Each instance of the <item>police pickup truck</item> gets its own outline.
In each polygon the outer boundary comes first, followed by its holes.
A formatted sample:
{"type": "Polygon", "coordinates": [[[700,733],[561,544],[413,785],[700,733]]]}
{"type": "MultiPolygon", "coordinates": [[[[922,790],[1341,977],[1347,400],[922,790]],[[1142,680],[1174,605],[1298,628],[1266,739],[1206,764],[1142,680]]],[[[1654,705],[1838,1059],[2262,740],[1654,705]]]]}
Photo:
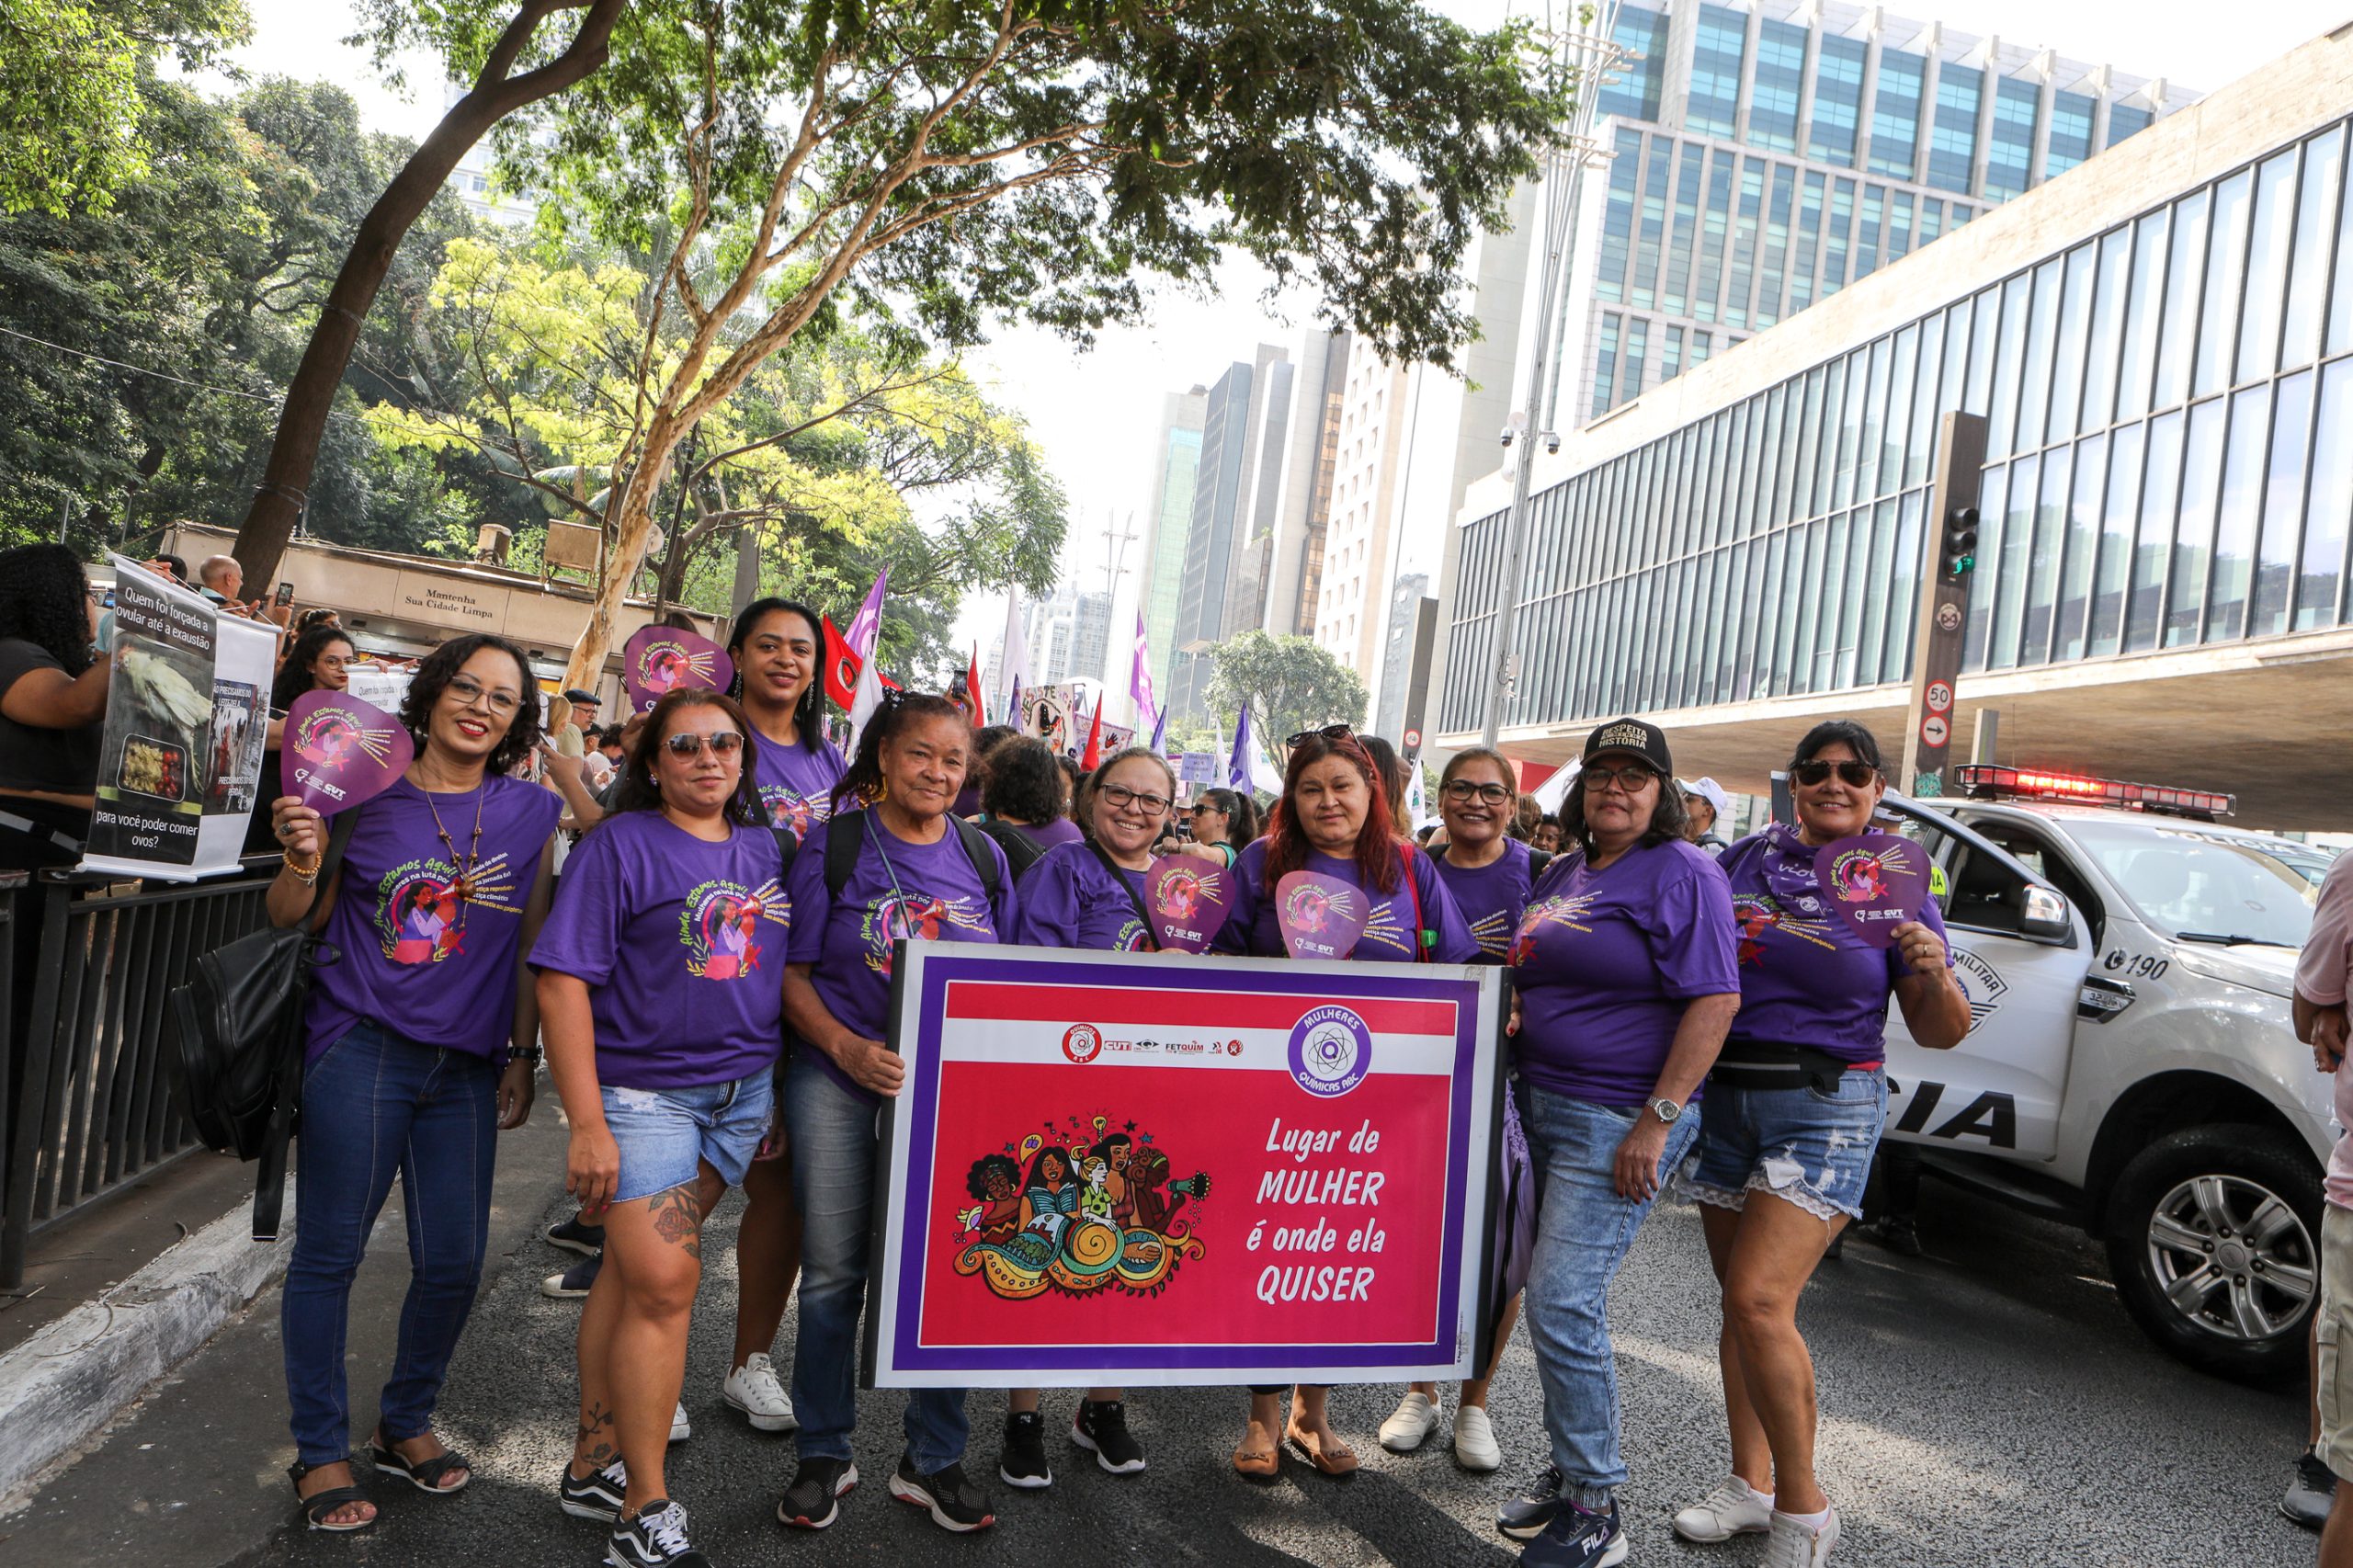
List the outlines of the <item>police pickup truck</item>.
{"type": "Polygon", "coordinates": [[[2331,1086],[2290,1029],[2291,971],[2310,925],[2322,857],[2293,841],[2217,824],[2230,797],[2005,767],[1959,767],[1959,793],[1930,801],[1887,796],[1897,829],[1927,848],[1974,1025],[1957,1049],[1931,1052],[1914,1045],[1891,1012],[1889,1139],[1918,1144],[1927,1168],[1971,1187],[2079,1224],[2104,1242],[2121,1300],[2143,1328],[2182,1361],[2223,1376],[2257,1381],[2302,1373],[2306,1330],[2316,1301],[2323,1168],[2333,1140],[2331,1086]]]}

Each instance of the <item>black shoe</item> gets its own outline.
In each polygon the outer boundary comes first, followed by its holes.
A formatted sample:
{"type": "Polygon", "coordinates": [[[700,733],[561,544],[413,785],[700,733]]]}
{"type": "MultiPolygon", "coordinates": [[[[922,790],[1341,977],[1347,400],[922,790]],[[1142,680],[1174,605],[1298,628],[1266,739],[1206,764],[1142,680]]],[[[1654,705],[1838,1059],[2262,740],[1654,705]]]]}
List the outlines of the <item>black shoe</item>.
{"type": "Polygon", "coordinates": [[[1098,1402],[1081,1400],[1070,1436],[1079,1447],[1094,1452],[1102,1470],[1116,1475],[1141,1472],[1147,1467],[1142,1449],[1127,1428],[1122,1401],[1098,1402]]]}
{"type": "Polygon", "coordinates": [[[572,1300],[583,1299],[588,1295],[601,1268],[602,1253],[596,1252],[560,1273],[548,1275],[543,1280],[540,1289],[542,1295],[552,1299],[572,1300]]]}
{"type": "Polygon", "coordinates": [[[569,1461],[563,1470],[559,1490],[560,1507],[567,1516],[611,1523],[618,1520],[625,1504],[626,1472],[623,1463],[618,1458],[601,1469],[577,1478],[572,1475],[569,1461]]]}
{"type": "Polygon", "coordinates": [[[1891,1214],[1880,1221],[1876,1233],[1878,1241],[1890,1251],[1905,1257],[1922,1256],[1923,1248],[1918,1237],[1915,1221],[1910,1216],[1891,1214]]]}
{"type": "Polygon", "coordinates": [[[1042,1418],[1037,1412],[1009,1413],[1006,1422],[1000,1468],[1001,1478],[1006,1484],[1024,1489],[1041,1489],[1051,1485],[1052,1476],[1045,1453],[1042,1418]]]}
{"type": "Polygon", "coordinates": [[[1830,1240],[1822,1256],[1824,1261],[1841,1259],[1843,1256],[1843,1247],[1850,1226],[1844,1227],[1830,1240]]]}
{"type": "Polygon", "coordinates": [[[1536,1539],[1562,1509],[1560,1493],[1563,1478],[1556,1466],[1549,1466],[1522,1494],[1506,1502],[1498,1510],[1495,1526],[1500,1533],[1510,1539],[1525,1541],[1536,1539]]]}
{"type": "Polygon", "coordinates": [[[616,1519],[604,1561],[612,1568],[710,1568],[708,1557],[689,1545],[687,1531],[687,1516],[683,1506],[660,1498],[648,1504],[634,1519],[616,1519]]]}
{"type": "Polygon", "coordinates": [[[2327,1522],[2332,1507],[2336,1478],[2316,1453],[2308,1450],[2296,1460],[2294,1478],[2278,1506],[2281,1516],[2307,1530],[2319,1531],[2327,1522]]]}
{"type": "Polygon", "coordinates": [[[605,1241],[604,1226],[583,1223],[576,1214],[573,1219],[547,1227],[543,1233],[544,1237],[551,1244],[591,1256],[602,1250],[605,1241]]]}
{"type": "Polygon", "coordinates": [[[811,1457],[801,1460],[793,1481],[776,1508],[779,1522],[788,1527],[821,1530],[836,1522],[839,1513],[838,1499],[858,1486],[859,1477],[854,1462],[847,1459],[811,1457]]]}
{"type": "Polygon", "coordinates": [[[1589,1512],[1578,1506],[1563,1506],[1550,1525],[1523,1552],[1521,1562],[1529,1568],[1612,1568],[1625,1561],[1630,1550],[1614,1501],[1605,1512],[1589,1512]]]}
{"type": "Polygon", "coordinates": [[[928,1511],[934,1522],[945,1529],[962,1534],[984,1528],[995,1523],[987,1494],[967,1479],[959,1462],[953,1462],[928,1475],[917,1474],[911,1454],[904,1454],[889,1483],[893,1497],[928,1511]]]}

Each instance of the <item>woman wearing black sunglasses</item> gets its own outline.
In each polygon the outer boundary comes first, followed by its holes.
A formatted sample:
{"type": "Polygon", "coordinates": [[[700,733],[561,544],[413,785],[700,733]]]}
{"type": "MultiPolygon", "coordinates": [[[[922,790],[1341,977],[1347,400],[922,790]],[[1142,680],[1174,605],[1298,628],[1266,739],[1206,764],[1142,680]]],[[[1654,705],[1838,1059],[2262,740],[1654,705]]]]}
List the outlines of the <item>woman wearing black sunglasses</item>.
{"type": "Polygon", "coordinates": [[[1731,887],[1740,942],[1741,1007],[1711,1077],[1688,1191],[1699,1200],[1711,1263],[1722,1289],[1722,1361],[1733,1458],[1732,1473],[1673,1520],[1677,1534],[1700,1542],[1769,1531],[1776,1562],[1820,1568],[1839,1537],[1837,1518],[1813,1471],[1816,1408],[1813,1362],[1794,1322],[1797,1299],[1832,1239],[1859,1212],[1885,1110],[1884,1025],[1892,992],[1915,1042],[1931,1050],[1955,1046],[1971,1026],[1967,1003],[1951,975],[1940,913],[1931,900],[1884,951],[1867,945],[1824,904],[1813,865],[1818,847],[1869,830],[1885,787],[1876,739],[1861,724],[1836,720],[1814,726],[1789,764],[1797,826],[1777,824],[1730,846],[1719,863],[1731,887]]]}

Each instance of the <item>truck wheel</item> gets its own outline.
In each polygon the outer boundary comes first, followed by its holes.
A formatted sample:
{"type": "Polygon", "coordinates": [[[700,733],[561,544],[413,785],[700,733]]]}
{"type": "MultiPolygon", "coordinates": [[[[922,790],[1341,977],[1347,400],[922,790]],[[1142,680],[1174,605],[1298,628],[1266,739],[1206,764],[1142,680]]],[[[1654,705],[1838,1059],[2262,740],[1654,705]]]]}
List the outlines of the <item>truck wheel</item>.
{"type": "Polygon", "coordinates": [[[2203,1371],[2242,1381],[2300,1380],[2305,1376],[2306,1335],[2319,1291],[2319,1242],[2323,1207],[2322,1169],[2298,1142],[2273,1129],[2240,1124],[2193,1128],[2158,1139],[2126,1165],[2110,1195],[2105,1240],[2112,1273],[2124,1304],[2142,1328],[2176,1358],[2203,1371]]]}

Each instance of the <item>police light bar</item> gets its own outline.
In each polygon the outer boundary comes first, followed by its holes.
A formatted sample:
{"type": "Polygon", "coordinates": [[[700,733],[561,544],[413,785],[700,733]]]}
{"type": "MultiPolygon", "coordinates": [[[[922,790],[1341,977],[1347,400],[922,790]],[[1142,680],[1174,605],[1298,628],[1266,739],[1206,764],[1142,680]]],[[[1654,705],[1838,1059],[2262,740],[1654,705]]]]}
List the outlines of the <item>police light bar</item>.
{"type": "Polygon", "coordinates": [[[1963,794],[2075,801],[2083,803],[2165,813],[2211,817],[2234,813],[2235,796],[2227,793],[2180,789],[2089,777],[2022,769],[2006,766],[1968,764],[1954,770],[1963,794]]]}

